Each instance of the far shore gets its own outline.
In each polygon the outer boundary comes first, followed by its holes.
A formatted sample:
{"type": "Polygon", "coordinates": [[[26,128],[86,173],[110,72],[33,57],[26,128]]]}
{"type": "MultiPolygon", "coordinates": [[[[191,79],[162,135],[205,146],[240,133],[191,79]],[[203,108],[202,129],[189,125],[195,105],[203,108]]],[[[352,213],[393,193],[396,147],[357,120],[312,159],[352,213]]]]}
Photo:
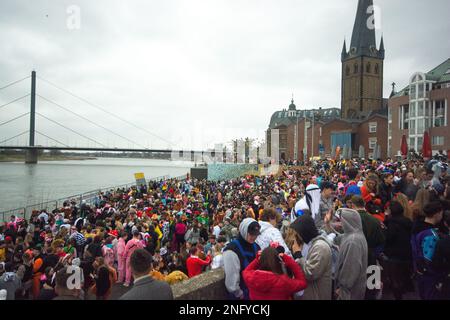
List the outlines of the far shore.
{"type": "MultiPolygon", "coordinates": [[[[99,159],[95,157],[77,156],[51,156],[43,155],[38,157],[38,161],[58,161],[79,160],[96,160],[99,159]]],[[[23,155],[11,156],[4,156],[0,155],[0,162],[24,162],[25,160],[25,156],[23,155]]]]}

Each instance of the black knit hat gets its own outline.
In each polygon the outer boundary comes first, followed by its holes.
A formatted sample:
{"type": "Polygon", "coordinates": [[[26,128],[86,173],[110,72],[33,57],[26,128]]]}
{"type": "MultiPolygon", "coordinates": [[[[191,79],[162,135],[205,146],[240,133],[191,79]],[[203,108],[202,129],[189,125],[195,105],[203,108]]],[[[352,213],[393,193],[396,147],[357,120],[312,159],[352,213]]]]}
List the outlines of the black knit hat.
{"type": "Polygon", "coordinates": [[[303,239],[304,243],[308,243],[313,239],[319,235],[319,233],[312,217],[308,215],[303,215],[298,218],[292,223],[291,222],[290,228],[294,229],[301,237],[303,239]]]}

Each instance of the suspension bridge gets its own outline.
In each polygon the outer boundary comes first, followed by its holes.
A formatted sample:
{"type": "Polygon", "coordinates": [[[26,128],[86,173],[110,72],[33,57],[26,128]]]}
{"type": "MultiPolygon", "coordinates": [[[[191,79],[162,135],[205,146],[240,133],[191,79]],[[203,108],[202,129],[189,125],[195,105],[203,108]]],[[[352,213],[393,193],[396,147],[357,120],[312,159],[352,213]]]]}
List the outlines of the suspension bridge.
{"type": "MultiPolygon", "coordinates": [[[[0,128],[23,118],[29,117],[29,129],[0,141],[0,150],[23,150],[26,152],[25,159],[25,163],[34,164],[38,163],[38,155],[40,150],[44,150],[102,152],[136,152],[152,154],[170,154],[175,155],[181,159],[190,159],[192,162],[198,156],[204,157],[204,154],[215,158],[216,152],[188,150],[173,150],[172,148],[162,149],[153,149],[145,147],[139,142],[133,140],[95,121],[80,113],[73,111],[74,108],[67,107],[45,96],[41,93],[36,93],[36,82],[39,80],[55,88],[65,94],[77,99],[86,105],[98,111],[98,120],[102,115],[107,114],[137,130],[144,132],[145,134],[164,142],[169,146],[174,146],[174,143],[151,132],[147,129],[140,126],[119,116],[96,104],[50,81],[36,76],[36,71],[32,71],[30,76],[17,80],[0,87],[0,98],[3,90],[19,84],[26,80],[31,79],[31,92],[0,105],[0,110],[18,103],[28,98],[30,102],[30,108],[29,112],[24,113],[5,121],[0,121],[0,128]],[[94,147],[90,146],[71,146],[43,132],[43,128],[36,129],[36,116],[53,124],[66,131],[94,144],[94,147]],[[80,132],[79,129],[73,127],[74,119],[81,119],[85,123],[92,125],[102,132],[133,145],[133,148],[111,147],[99,141],[80,132]],[[53,107],[53,110],[63,110],[71,114],[73,118],[67,120],[68,124],[57,121],[51,117],[37,111],[36,97],[53,107]],[[7,143],[24,135],[28,135],[28,145],[4,145],[7,143]],[[53,141],[57,145],[36,145],[36,134],[53,141]]],[[[221,155],[225,161],[230,155],[235,163],[237,159],[237,150],[233,152],[223,151],[221,155]]]]}

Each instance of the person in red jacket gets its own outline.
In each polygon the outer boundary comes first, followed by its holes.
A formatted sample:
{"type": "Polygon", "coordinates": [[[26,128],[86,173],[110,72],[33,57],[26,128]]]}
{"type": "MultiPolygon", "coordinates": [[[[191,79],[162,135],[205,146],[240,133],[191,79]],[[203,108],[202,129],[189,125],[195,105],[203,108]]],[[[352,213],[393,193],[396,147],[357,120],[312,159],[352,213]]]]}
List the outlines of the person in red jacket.
{"type": "Polygon", "coordinates": [[[188,273],[189,278],[191,278],[198,275],[202,273],[202,270],[203,266],[208,266],[211,262],[211,257],[209,253],[205,260],[200,259],[198,256],[201,252],[201,251],[197,246],[190,248],[190,256],[186,261],[186,265],[188,273]]]}
{"type": "Polygon", "coordinates": [[[250,300],[291,300],[294,293],[304,290],[307,286],[307,282],[304,274],[301,268],[291,256],[281,253],[280,255],[276,249],[272,247],[267,247],[257,258],[253,260],[243,272],[243,278],[248,287],[249,291],[250,300]],[[287,269],[293,274],[293,279],[287,275],[287,269]]]}
{"type": "Polygon", "coordinates": [[[380,195],[380,192],[378,183],[378,179],[376,175],[370,175],[365,181],[361,189],[361,195],[366,205],[366,210],[376,218],[382,222],[384,222],[385,217],[383,205],[380,195]]]}

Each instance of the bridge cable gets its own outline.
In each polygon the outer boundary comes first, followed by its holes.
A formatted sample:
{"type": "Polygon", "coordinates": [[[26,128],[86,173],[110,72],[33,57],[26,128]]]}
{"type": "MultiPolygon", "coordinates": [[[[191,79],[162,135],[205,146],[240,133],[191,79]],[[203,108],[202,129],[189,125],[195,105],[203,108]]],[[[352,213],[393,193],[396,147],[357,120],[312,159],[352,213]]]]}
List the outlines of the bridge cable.
{"type": "Polygon", "coordinates": [[[4,143],[20,136],[29,132],[28,130],[26,131],[25,131],[15,136],[2,141],[0,141],[0,144],[4,143]]]}
{"type": "Polygon", "coordinates": [[[26,94],[28,95],[25,95],[19,98],[13,100],[5,104],[1,105],[0,104],[0,109],[7,106],[11,104],[27,97],[31,95],[30,94],[26,94]]]}
{"type": "Polygon", "coordinates": [[[37,77],[37,78],[62,91],[84,102],[97,109],[101,110],[101,111],[110,115],[132,126],[137,129],[141,130],[167,143],[172,146],[176,144],[151,132],[146,129],[139,126],[114,114],[114,113],[110,112],[104,108],[101,107],[93,103],[92,103],[85,99],[51,82],[38,76],[37,77]]]}
{"type": "Polygon", "coordinates": [[[25,113],[12,119],[2,123],[0,123],[0,126],[2,126],[9,123],[14,121],[29,114],[30,114],[30,112],[26,112],[28,113],[25,113]]]}
{"type": "Polygon", "coordinates": [[[36,130],[35,131],[35,132],[43,136],[56,142],[66,147],[70,147],[69,148],[71,147],[59,141],[44,134],[36,130]]]}
{"type": "Polygon", "coordinates": [[[0,90],[2,90],[14,85],[31,77],[32,76],[28,76],[24,78],[13,82],[6,85],[2,87],[0,87],[0,90]]]}
{"type": "Polygon", "coordinates": [[[48,120],[49,121],[54,123],[76,134],[97,144],[102,146],[106,148],[108,148],[107,146],[101,143],[86,136],[77,132],[76,131],[69,128],[59,123],[58,122],[51,119],[37,112],[36,113],[36,114],[48,120]]]}
{"type": "Polygon", "coordinates": [[[96,126],[113,134],[144,149],[149,149],[145,147],[121,135],[103,126],[98,124],[91,120],[79,114],[74,112],[67,108],[61,105],[42,96],[38,94],[36,95],[39,96],[39,97],[60,108],[79,117],[80,118],[96,126]]]}

